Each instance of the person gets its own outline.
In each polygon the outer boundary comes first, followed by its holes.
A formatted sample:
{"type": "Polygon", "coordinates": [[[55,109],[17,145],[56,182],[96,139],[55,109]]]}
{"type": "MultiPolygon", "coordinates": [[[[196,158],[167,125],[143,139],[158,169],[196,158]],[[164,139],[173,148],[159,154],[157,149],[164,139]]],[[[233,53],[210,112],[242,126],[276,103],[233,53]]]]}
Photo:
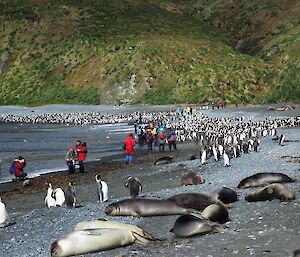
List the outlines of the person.
{"type": "Polygon", "coordinates": [[[166,141],[166,135],[164,131],[160,131],[162,132],[159,132],[158,140],[159,148],[159,152],[164,152],[164,148],[166,141]]]}
{"type": "Polygon", "coordinates": [[[176,136],[175,132],[171,127],[169,131],[168,130],[167,138],[169,149],[169,151],[172,151],[172,147],[173,145],[173,149],[176,150],[177,150],[176,143],[176,136]]]}
{"type": "Polygon", "coordinates": [[[83,160],[84,162],[86,158],[87,150],[86,143],[85,142],[81,142],[79,139],[76,143],[75,150],[77,154],[78,158],[79,166],[79,173],[84,173],[84,169],[83,160]]]}
{"type": "Polygon", "coordinates": [[[133,162],[134,147],[136,146],[135,140],[134,140],[132,132],[131,134],[130,132],[128,136],[125,140],[124,145],[125,143],[126,160],[126,164],[132,164],[133,162]]]}
{"type": "Polygon", "coordinates": [[[154,140],[154,136],[151,129],[148,129],[146,135],[146,140],[148,148],[148,152],[151,151],[152,151],[153,142],[154,140]]]}
{"type": "Polygon", "coordinates": [[[68,168],[69,173],[71,174],[75,173],[75,164],[77,159],[77,155],[74,149],[72,148],[70,148],[67,152],[66,156],[65,157],[65,158],[68,168]]]}
{"type": "Polygon", "coordinates": [[[26,163],[25,159],[21,156],[18,157],[18,158],[14,160],[14,173],[17,180],[19,179],[20,180],[24,180],[27,176],[27,172],[26,174],[23,170],[26,165],[26,163]]]}

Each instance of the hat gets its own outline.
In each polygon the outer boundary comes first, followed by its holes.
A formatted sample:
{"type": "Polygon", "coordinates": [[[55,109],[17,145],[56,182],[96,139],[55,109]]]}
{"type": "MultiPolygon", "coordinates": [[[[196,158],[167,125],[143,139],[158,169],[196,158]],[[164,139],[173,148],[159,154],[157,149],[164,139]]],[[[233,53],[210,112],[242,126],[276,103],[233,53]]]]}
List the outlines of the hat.
{"type": "Polygon", "coordinates": [[[133,137],[133,133],[129,133],[129,136],[133,137]]]}

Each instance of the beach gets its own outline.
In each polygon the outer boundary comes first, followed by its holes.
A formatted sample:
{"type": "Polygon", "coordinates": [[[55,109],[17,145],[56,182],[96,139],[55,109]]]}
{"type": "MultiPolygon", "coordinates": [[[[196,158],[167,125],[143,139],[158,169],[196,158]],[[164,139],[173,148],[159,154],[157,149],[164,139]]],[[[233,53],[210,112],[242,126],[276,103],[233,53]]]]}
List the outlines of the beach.
{"type": "MultiPolygon", "coordinates": [[[[259,152],[255,152],[232,159],[230,167],[224,167],[222,162],[216,162],[211,158],[206,165],[201,165],[200,160],[189,160],[192,155],[199,157],[199,146],[194,143],[178,144],[178,151],[172,152],[158,153],[157,148],[151,153],[147,153],[146,148],[136,150],[136,162],[132,165],[125,165],[125,156],[119,149],[112,154],[101,156],[101,160],[94,160],[88,163],[84,174],[69,174],[65,171],[47,174],[34,178],[32,187],[24,188],[21,182],[0,184],[0,195],[7,208],[11,221],[16,224],[0,229],[0,238],[2,249],[0,256],[50,256],[50,246],[53,241],[72,231],[77,222],[95,219],[101,217],[112,220],[138,225],[155,236],[164,240],[150,243],[144,247],[136,243],[130,246],[98,253],[86,254],[81,256],[205,256],[209,257],[230,256],[259,256],[286,257],[299,247],[300,229],[300,204],[299,195],[300,185],[299,164],[300,160],[299,127],[290,129],[279,129],[278,133],[283,133],[288,141],[281,146],[269,137],[262,138],[259,152]],[[135,218],[131,217],[108,217],[104,212],[105,207],[111,203],[129,197],[129,193],[123,184],[128,175],[139,177],[143,185],[142,198],[156,198],[163,199],[179,193],[188,192],[205,192],[210,193],[224,186],[235,189],[239,196],[239,201],[231,204],[229,209],[230,221],[224,224],[233,230],[229,233],[216,233],[184,239],[175,237],[169,232],[178,216],[152,217],[135,218]],[[295,179],[294,183],[287,184],[288,188],[296,192],[296,200],[286,203],[276,200],[264,202],[249,203],[244,200],[245,194],[258,189],[237,189],[238,182],[246,177],[259,172],[281,172],[295,179]],[[65,207],[48,209],[44,204],[44,200],[47,190],[47,183],[51,182],[53,186],[65,188],[70,180],[75,182],[79,208],[69,210],[65,207]],[[98,172],[109,185],[109,201],[105,203],[97,203],[96,188],[94,177],[98,172]],[[190,171],[196,172],[205,178],[205,183],[200,185],[180,187],[180,177],[190,171]],[[152,165],[158,157],[173,155],[174,163],[157,166],[152,165]]],[[[267,107],[232,108],[215,111],[206,111],[207,115],[220,117],[245,116],[260,120],[271,115],[280,117],[289,116],[299,116],[299,108],[285,112],[267,111],[267,107]]],[[[116,141],[114,147],[116,147],[124,132],[116,141]]]]}

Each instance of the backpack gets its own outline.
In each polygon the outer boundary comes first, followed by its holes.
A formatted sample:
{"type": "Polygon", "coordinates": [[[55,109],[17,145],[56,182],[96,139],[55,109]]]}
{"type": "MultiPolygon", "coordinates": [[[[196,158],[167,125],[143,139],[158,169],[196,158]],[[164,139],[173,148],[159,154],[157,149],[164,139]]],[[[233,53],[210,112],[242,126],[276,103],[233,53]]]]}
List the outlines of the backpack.
{"type": "Polygon", "coordinates": [[[14,174],[14,162],[12,162],[9,168],[9,170],[10,174],[14,174]]]}
{"type": "Polygon", "coordinates": [[[159,133],[159,137],[161,140],[165,139],[165,134],[162,132],[159,133]]]}
{"type": "Polygon", "coordinates": [[[146,137],[148,141],[149,140],[151,143],[153,140],[153,135],[150,133],[148,133],[146,137]]]}

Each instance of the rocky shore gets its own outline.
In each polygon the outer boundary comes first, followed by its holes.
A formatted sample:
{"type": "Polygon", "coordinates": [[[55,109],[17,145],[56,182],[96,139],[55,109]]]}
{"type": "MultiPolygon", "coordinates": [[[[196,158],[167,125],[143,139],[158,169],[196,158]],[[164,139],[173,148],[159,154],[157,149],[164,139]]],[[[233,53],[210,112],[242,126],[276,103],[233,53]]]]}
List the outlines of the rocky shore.
{"type": "Polygon", "coordinates": [[[33,187],[25,188],[18,182],[2,184],[0,191],[2,200],[6,205],[13,225],[0,229],[1,252],[0,256],[6,257],[21,256],[27,257],[31,256],[38,257],[50,256],[50,246],[53,241],[70,232],[78,222],[95,219],[99,217],[137,225],[150,232],[155,236],[164,240],[143,246],[136,244],[103,252],[83,255],[88,257],[101,256],[136,256],[205,256],[209,257],[250,256],[286,257],[299,247],[300,225],[300,202],[299,198],[300,182],[299,164],[300,160],[299,149],[300,128],[280,129],[279,132],[285,134],[288,141],[282,146],[267,137],[262,139],[259,152],[255,152],[232,159],[230,167],[224,167],[222,162],[216,162],[211,158],[206,165],[201,165],[200,160],[189,160],[191,155],[196,155],[199,159],[199,146],[193,143],[179,144],[178,151],[171,153],[174,158],[174,163],[154,167],[153,163],[158,157],[171,155],[169,152],[148,154],[143,151],[138,150],[135,165],[129,166],[124,163],[124,156],[120,155],[113,160],[108,157],[100,162],[89,163],[86,174],[78,174],[70,175],[65,172],[45,175],[34,179],[33,187]],[[211,234],[184,239],[177,238],[169,232],[178,216],[137,218],[129,217],[112,217],[105,215],[104,210],[108,204],[129,197],[129,192],[122,184],[129,174],[138,177],[143,185],[143,192],[141,197],[165,198],[183,192],[206,192],[210,193],[224,186],[235,189],[239,196],[239,201],[230,205],[230,221],[225,225],[235,231],[231,233],[211,234]],[[275,200],[267,202],[248,203],[244,200],[245,194],[257,189],[237,189],[238,182],[246,177],[259,172],[281,172],[297,180],[286,186],[296,192],[296,200],[286,203],[275,200]],[[48,209],[44,204],[44,199],[47,187],[46,183],[51,182],[54,187],[65,187],[71,179],[76,185],[78,203],[81,207],[70,210],[65,207],[48,209]],[[94,176],[100,172],[109,187],[109,201],[103,204],[97,203],[96,190],[94,176]],[[180,177],[190,171],[194,171],[205,178],[205,183],[200,185],[180,187],[180,177]]]}

